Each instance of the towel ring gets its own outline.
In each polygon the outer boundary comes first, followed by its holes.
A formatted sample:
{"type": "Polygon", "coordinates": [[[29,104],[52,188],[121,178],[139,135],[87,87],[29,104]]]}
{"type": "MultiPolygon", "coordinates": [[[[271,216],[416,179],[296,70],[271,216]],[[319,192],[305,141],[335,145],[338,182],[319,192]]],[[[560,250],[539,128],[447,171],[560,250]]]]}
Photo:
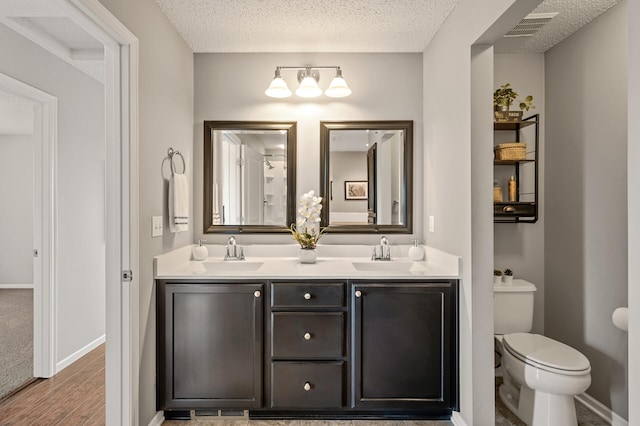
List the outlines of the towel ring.
{"type": "Polygon", "coordinates": [[[170,162],[171,170],[172,174],[176,174],[176,169],[174,161],[174,155],[178,155],[181,159],[183,164],[183,170],[182,174],[186,173],[186,164],[185,160],[183,156],[179,151],[175,151],[170,147],[168,150],[168,155],[170,162]]]}

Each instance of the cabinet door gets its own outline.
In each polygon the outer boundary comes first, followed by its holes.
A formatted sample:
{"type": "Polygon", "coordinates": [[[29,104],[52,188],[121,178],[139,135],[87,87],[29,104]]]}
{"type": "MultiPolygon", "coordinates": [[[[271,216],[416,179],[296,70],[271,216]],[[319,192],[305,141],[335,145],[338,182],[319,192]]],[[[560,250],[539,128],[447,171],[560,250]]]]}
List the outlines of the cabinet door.
{"type": "Polygon", "coordinates": [[[455,406],[457,385],[456,338],[454,283],[412,284],[399,283],[380,284],[354,283],[352,290],[354,363],[353,402],[355,408],[380,409],[415,409],[419,410],[448,409],[455,406]]]}
{"type": "Polygon", "coordinates": [[[164,388],[165,408],[256,408],[261,406],[262,387],[263,319],[263,284],[165,284],[164,301],[166,311],[164,315],[164,350],[163,371],[166,382],[164,388]]]}

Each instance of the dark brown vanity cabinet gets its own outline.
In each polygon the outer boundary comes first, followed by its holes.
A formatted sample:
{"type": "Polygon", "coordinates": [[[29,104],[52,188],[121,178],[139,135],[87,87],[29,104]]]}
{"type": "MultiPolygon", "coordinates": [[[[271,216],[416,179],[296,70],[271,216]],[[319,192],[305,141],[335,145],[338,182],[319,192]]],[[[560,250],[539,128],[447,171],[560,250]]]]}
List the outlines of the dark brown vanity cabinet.
{"type": "Polygon", "coordinates": [[[454,281],[429,283],[353,281],[351,299],[353,318],[353,401],[355,409],[408,410],[428,410],[434,413],[440,410],[445,414],[457,406],[457,287],[454,281]]]}
{"type": "Polygon", "coordinates": [[[448,418],[458,406],[458,286],[457,280],[319,280],[302,279],[225,282],[158,281],[158,409],[164,409],[166,416],[189,416],[189,409],[244,409],[254,418],[448,418]]]}
{"type": "Polygon", "coordinates": [[[342,409],[346,404],[347,388],[346,383],[347,371],[346,318],[347,312],[345,300],[346,282],[274,282],[270,283],[271,295],[269,338],[270,346],[267,356],[269,367],[269,408],[281,410],[342,409]]]}
{"type": "Polygon", "coordinates": [[[167,410],[209,408],[227,409],[238,408],[245,409],[262,407],[263,351],[263,320],[264,286],[263,282],[249,283],[177,283],[158,281],[158,377],[158,408],[167,410]]]}

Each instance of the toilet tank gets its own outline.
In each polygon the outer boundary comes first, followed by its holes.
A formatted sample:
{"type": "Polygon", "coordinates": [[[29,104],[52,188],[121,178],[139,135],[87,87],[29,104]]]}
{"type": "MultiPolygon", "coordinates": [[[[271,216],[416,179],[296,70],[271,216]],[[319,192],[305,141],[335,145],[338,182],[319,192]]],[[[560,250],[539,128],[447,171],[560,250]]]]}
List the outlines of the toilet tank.
{"type": "Polygon", "coordinates": [[[535,284],[519,279],[514,279],[512,285],[494,285],[494,334],[507,334],[519,332],[530,332],[532,328],[533,316],[535,284]]]}

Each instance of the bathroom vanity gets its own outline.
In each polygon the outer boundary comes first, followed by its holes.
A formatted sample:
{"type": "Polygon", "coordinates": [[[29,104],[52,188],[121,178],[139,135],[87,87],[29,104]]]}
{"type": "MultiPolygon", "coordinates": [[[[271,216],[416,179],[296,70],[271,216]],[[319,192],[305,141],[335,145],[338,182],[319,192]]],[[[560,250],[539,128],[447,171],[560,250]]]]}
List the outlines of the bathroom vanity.
{"type": "Polygon", "coordinates": [[[251,418],[448,418],[458,406],[458,266],[455,256],[427,251],[427,262],[411,262],[406,259],[388,262],[374,262],[362,257],[320,257],[316,264],[300,265],[295,257],[268,257],[250,256],[261,249],[248,246],[246,262],[188,261],[188,251],[180,250],[156,258],[157,298],[157,405],[168,418],[188,418],[189,411],[248,410],[251,418]]]}

